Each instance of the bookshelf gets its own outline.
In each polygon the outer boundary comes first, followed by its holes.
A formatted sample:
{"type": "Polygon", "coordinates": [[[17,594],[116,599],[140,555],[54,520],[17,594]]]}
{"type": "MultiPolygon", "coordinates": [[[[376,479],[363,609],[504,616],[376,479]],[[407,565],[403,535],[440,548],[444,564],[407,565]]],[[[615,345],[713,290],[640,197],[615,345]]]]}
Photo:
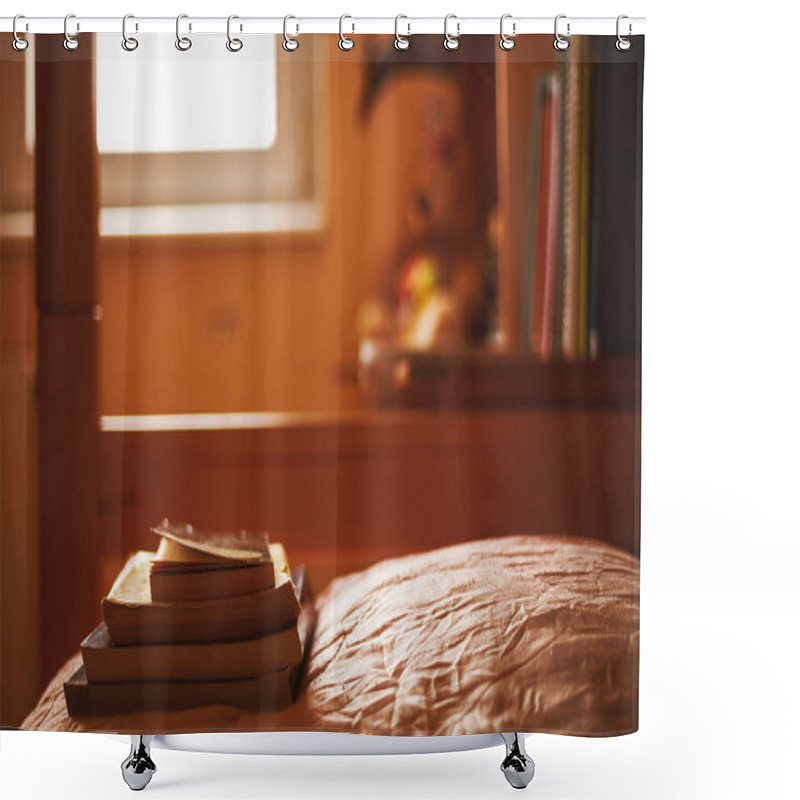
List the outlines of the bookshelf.
{"type": "Polygon", "coordinates": [[[484,409],[537,407],[638,410],[640,402],[641,322],[641,232],[636,221],[641,218],[641,71],[638,64],[620,58],[611,41],[576,39],[568,50],[559,54],[544,37],[532,37],[508,53],[494,46],[485,52],[480,81],[465,81],[463,90],[492,81],[491,102],[483,97],[484,111],[493,111],[493,130],[479,137],[465,128],[475,153],[494,149],[491,180],[480,181],[484,225],[496,213],[495,304],[492,329],[483,341],[422,348],[386,341],[370,342],[359,361],[344,368],[345,376],[362,387],[369,406],[381,408],[442,409],[447,407],[484,409]]]}
{"type": "Polygon", "coordinates": [[[639,392],[640,358],[632,353],[607,356],[595,361],[568,361],[544,362],[532,353],[470,349],[418,351],[387,348],[377,351],[370,361],[367,375],[362,364],[360,375],[355,376],[366,390],[370,405],[381,408],[430,409],[434,408],[503,409],[548,407],[592,409],[637,409],[640,404],[639,392]]]}

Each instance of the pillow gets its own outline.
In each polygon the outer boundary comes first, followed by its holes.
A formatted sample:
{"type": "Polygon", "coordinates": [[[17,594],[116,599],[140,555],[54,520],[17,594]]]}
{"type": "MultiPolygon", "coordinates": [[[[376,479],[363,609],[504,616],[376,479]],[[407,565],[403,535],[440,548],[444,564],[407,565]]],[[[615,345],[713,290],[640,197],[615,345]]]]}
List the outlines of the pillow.
{"type": "Polygon", "coordinates": [[[336,579],[317,599],[317,623],[301,696],[308,714],[318,728],[376,734],[421,735],[469,734],[508,731],[606,735],[629,733],[637,729],[639,559],[613,546],[592,540],[551,536],[514,536],[472,542],[380,562],[360,573],[336,579]]]}

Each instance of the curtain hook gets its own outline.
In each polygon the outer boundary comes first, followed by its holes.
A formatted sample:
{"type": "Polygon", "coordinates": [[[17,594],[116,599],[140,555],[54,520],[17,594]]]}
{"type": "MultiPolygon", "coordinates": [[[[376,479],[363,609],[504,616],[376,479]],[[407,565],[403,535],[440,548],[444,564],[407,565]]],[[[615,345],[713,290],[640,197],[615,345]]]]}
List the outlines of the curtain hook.
{"type": "Polygon", "coordinates": [[[407,22],[407,33],[405,37],[400,35],[399,30],[399,23],[401,19],[409,20],[406,15],[402,14],[395,17],[395,40],[394,45],[396,49],[402,51],[407,50],[410,46],[410,39],[411,31],[410,22],[407,22]]]}
{"type": "Polygon", "coordinates": [[[457,18],[457,14],[449,14],[445,17],[444,24],[444,39],[443,46],[448,50],[452,51],[458,49],[460,44],[459,40],[460,32],[460,23],[457,18]],[[455,36],[449,33],[448,28],[448,24],[451,19],[456,19],[456,32],[455,36]]]}
{"type": "MultiPolygon", "coordinates": [[[[621,24],[622,20],[627,20],[630,18],[626,15],[621,15],[617,18],[616,31],[617,38],[616,47],[619,51],[624,52],[630,50],[632,44],[629,38],[623,37],[621,33],[621,24]]],[[[628,21],[628,36],[632,35],[632,24],[628,21]]]]}
{"type": "MultiPolygon", "coordinates": [[[[177,49],[184,52],[189,50],[192,46],[192,41],[189,37],[181,35],[180,26],[181,20],[189,18],[187,14],[179,14],[176,19],[176,38],[175,45],[177,49]]],[[[191,22],[189,25],[189,31],[191,31],[191,22]]]]}
{"type": "MultiPolygon", "coordinates": [[[[25,38],[21,38],[18,34],[18,21],[21,19],[25,19],[25,15],[19,14],[13,17],[12,29],[13,37],[12,45],[14,49],[20,52],[24,51],[28,48],[29,44],[28,40],[25,38]]],[[[27,22],[26,24],[26,32],[27,30],[27,22]]]]}
{"type": "MultiPolygon", "coordinates": [[[[67,14],[64,19],[64,40],[63,44],[64,48],[70,51],[76,50],[79,46],[79,41],[77,37],[74,37],[69,34],[68,29],[69,20],[77,18],[75,14],[67,14]]],[[[76,30],[79,31],[79,24],[76,24],[76,30]]]]}
{"type": "MultiPolygon", "coordinates": [[[[339,33],[340,39],[338,45],[341,50],[346,51],[353,49],[355,43],[352,38],[344,36],[343,29],[343,24],[345,19],[353,19],[350,15],[345,14],[340,17],[339,24],[339,33]]],[[[355,24],[353,21],[352,26],[352,32],[355,32],[355,24]]]]}
{"type": "MultiPolygon", "coordinates": [[[[123,18],[122,25],[122,40],[121,45],[123,49],[129,52],[135,51],[139,45],[138,39],[134,37],[129,36],[127,32],[127,24],[129,19],[134,19],[134,15],[130,14],[126,14],[123,18]]],[[[138,23],[135,28],[138,32],[138,23]]]]}
{"type": "Polygon", "coordinates": [[[515,47],[515,41],[512,37],[516,35],[516,23],[512,20],[512,33],[509,37],[504,31],[504,24],[506,19],[512,19],[512,14],[504,14],[500,20],[500,38],[499,45],[501,49],[506,51],[511,50],[515,47]]]}
{"type": "Polygon", "coordinates": [[[554,28],[555,39],[554,44],[555,49],[562,51],[566,50],[570,45],[568,37],[570,36],[570,22],[568,21],[566,25],[566,36],[559,33],[559,21],[562,19],[567,19],[567,15],[560,14],[555,17],[554,28]]]}
{"type": "MultiPolygon", "coordinates": [[[[288,32],[288,24],[289,20],[296,20],[296,16],[288,15],[284,18],[283,31],[284,40],[283,43],[283,48],[288,52],[292,52],[298,49],[299,45],[298,39],[289,35],[288,32]]],[[[297,32],[299,33],[299,25],[296,25],[297,32]]]]}
{"type": "MultiPolygon", "coordinates": [[[[231,25],[232,21],[240,18],[236,15],[232,15],[228,17],[227,24],[227,37],[226,48],[231,52],[237,52],[241,50],[243,46],[242,40],[238,38],[233,38],[231,32],[231,25]]],[[[240,33],[243,27],[240,24],[240,33]]]]}

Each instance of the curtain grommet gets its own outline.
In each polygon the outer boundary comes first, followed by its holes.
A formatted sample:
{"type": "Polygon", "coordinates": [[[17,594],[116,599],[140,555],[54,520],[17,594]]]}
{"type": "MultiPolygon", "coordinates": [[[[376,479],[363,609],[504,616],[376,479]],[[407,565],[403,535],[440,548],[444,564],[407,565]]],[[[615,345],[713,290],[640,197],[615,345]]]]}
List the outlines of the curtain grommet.
{"type": "MultiPolygon", "coordinates": [[[[64,19],[64,37],[63,46],[66,50],[71,51],[77,50],[80,43],[77,36],[71,36],[68,30],[69,20],[72,19],[76,19],[76,14],[67,14],[64,19]]],[[[76,23],[76,32],[80,30],[79,23],[76,23]]]]}
{"type": "MultiPolygon", "coordinates": [[[[299,40],[295,37],[289,35],[288,30],[288,24],[290,20],[296,20],[296,17],[292,15],[288,15],[284,18],[283,29],[283,34],[284,40],[282,44],[284,50],[288,52],[293,52],[297,50],[299,46],[299,40]]],[[[299,24],[295,27],[299,34],[299,24]]]]}
{"type": "Polygon", "coordinates": [[[555,49],[561,52],[565,51],[570,46],[569,38],[571,31],[571,26],[568,20],[566,24],[566,35],[562,35],[559,31],[559,21],[562,19],[567,19],[567,15],[563,14],[560,14],[555,17],[554,26],[554,45],[555,49]]]}
{"type": "MultiPolygon", "coordinates": [[[[346,52],[352,50],[355,45],[355,41],[350,37],[345,36],[343,32],[343,24],[346,19],[353,19],[351,15],[345,14],[340,17],[339,24],[339,40],[338,45],[341,50],[346,52]]],[[[352,32],[355,32],[355,22],[352,25],[352,32]]]]}
{"type": "MultiPolygon", "coordinates": [[[[181,35],[180,26],[181,20],[188,18],[188,14],[179,14],[176,19],[176,36],[175,47],[182,52],[188,51],[192,46],[192,40],[187,36],[181,35]]],[[[191,33],[191,22],[189,25],[189,30],[191,33]]]]}
{"type": "Polygon", "coordinates": [[[516,25],[511,14],[503,14],[500,20],[500,35],[499,46],[502,50],[507,51],[514,49],[516,43],[513,37],[516,36],[516,25]],[[504,27],[506,19],[512,19],[512,31],[511,36],[505,33],[504,27]]]}
{"type": "Polygon", "coordinates": [[[229,15],[227,22],[226,34],[227,36],[226,47],[229,52],[235,53],[241,51],[243,47],[243,41],[239,38],[233,37],[231,31],[232,20],[239,19],[238,15],[229,15]]]}
{"type": "Polygon", "coordinates": [[[408,20],[407,15],[401,14],[395,18],[395,38],[394,47],[399,51],[404,51],[409,49],[410,45],[411,27],[409,22],[407,22],[407,31],[406,36],[401,36],[399,32],[399,23],[402,18],[408,20]]]}
{"type": "MultiPolygon", "coordinates": [[[[632,43],[630,39],[621,34],[621,26],[622,20],[629,20],[628,16],[623,14],[623,15],[618,16],[616,24],[616,32],[617,40],[615,44],[618,51],[622,52],[626,52],[631,49],[632,43]]],[[[632,35],[632,24],[628,21],[628,36],[632,35]]]]}
{"type": "Polygon", "coordinates": [[[457,50],[460,45],[459,37],[460,35],[460,22],[458,19],[456,14],[447,14],[444,20],[444,38],[443,45],[446,50],[451,51],[457,50]],[[455,35],[451,34],[448,29],[450,19],[456,19],[456,31],[455,35]]]}
{"type": "MultiPolygon", "coordinates": [[[[134,15],[130,14],[126,14],[123,18],[122,25],[122,40],[121,44],[122,48],[128,52],[133,52],[138,48],[139,44],[138,39],[127,34],[127,24],[129,19],[134,19],[134,15]]],[[[138,30],[138,24],[135,29],[138,30]]]]}
{"type": "MultiPolygon", "coordinates": [[[[13,49],[19,52],[24,52],[30,44],[27,38],[21,38],[18,33],[18,21],[21,19],[25,19],[25,15],[19,14],[14,16],[12,26],[12,35],[13,33],[12,45],[13,49]]],[[[26,24],[26,32],[27,30],[27,22],[26,24]]]]}

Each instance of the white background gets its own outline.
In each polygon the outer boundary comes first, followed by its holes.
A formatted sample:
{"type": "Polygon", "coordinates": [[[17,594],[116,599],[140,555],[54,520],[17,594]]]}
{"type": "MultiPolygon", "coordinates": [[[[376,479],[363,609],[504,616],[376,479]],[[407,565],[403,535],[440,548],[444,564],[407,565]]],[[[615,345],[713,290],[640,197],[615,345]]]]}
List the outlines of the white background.
{"type": "MultiPolygon", "coordinates": [[[[798,513],[800,297],[797,100],[799,83],[795,43],[800,27],[798,4],[653,2],[510,3],[503,7],[473,0],[390,3],[386,0],[348,0],[347,7],[299,0],[284,4],[135,1],[82,3],[39,2],[3,13],[111,15],[229,15],[442,15],[455,11],[462,16],[536,15],[648,16],[645,64],[641,700],[640,733],[602,741],[537,735],[528,741],[538,772],[526,794],[539,798],[795,798],[799,794],[796,761],[799,747],[800,529],[798,513]]],[[[501,749],[451,755],[331,758],[213,756],[155,751],[159,771],[146,792],[154,798],[460,798],[511,797],[500,771],[501,749]]],[[[129,796],[118,769],[127,747],[100,736],[3,732],[0,750],[0,792],[3,798],[104,798],[129,796]]]]}

